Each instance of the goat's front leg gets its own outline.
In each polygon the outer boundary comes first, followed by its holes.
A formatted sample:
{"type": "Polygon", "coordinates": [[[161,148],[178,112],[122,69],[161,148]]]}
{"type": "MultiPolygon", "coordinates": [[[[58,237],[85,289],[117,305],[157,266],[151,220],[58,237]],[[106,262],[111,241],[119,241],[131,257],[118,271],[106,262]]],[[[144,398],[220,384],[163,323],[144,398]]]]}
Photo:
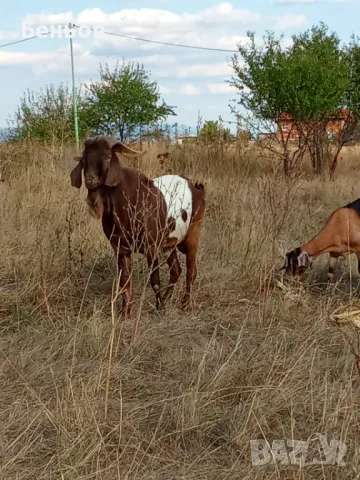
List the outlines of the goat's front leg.
{"type": "Polygon", "coordinates": [[[334,253],[330,253],[329,267],[328,274],[328,278],[330,282],[333,282],[334,280],[334,274],[337,263],[340,255],[334,253]]]}
{"type": "Polygon", "coordinates": [[[358,262],[358,272],[360,275],[360,252],[357,252],[356,254],[358,262]]]}
{"type": "Polygon", "coordinates": [[[160,290],[160,278],[159,261],[157,256],[149,253],[147,255],[147,261],[150,271],[150,281],[151,285],[156,297],[156,306],[157,310],[161,310],[163,307],[163,301],[160,290]]]}
{"type": "Polygon", "coordinates": [[[170,271],[170,279],[164,294],[163,299],[164,302],[172,296],[174,288],[182,272],[180,264],[178,259],[176,250],[174,249],[167,258],[167,263],[169,267],[170,271]]]}
{"type": "Polygon", "coordinates": [[[123,302],[122,308],[122,312],[124,316],[124,320],[126,320],[130,314],[131,306],[132,290],[131,267],[131,255],[121,255],[119,254],[117,258],[118,271],[118,275],[120,276],[119,282],[122,293],[122,298],[123,302]]]}

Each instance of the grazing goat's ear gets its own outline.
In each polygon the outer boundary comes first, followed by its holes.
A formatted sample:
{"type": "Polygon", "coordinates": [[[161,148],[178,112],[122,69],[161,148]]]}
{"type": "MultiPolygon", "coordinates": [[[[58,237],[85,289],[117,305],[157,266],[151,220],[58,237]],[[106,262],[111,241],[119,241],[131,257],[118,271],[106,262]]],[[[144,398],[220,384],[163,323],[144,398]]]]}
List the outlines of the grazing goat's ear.
{"type": "MultiPolygon", "coordinates": [[[[80,157],[78,165],[72,170],[70,174],[71,180],[71,185],[77,188],[80,188],[82,184],[82,176],[83,162],[81,157],[80,157]]],[[[77,158],[79,157],[74,157],[77,158]]]]}
{"type": "Polygon", "coordinates": [[[106,186],[114,187],[114,186],[118,185],[121,179],[121,174],[122,172],[120,163],[116,155],[113,155],[111,159],[110,165],[108,170],[107,173],[105,183],[106,186]]]}
{"type": "Polygon", "coordinates": [[[132,157],[141,157],[147,153],[147,151],[142,152],[134,150],[126,145],[119,141],[118,141],[113,145],[112,150],[115,152],[121,153],[122,155],[132,157]]]}
{"type": "Polygon", "coordinates": [[[299,256],[298,257],[298,263],[299,267],[301,267],[308,268],[310,265],[311,267],[311,259],[309,255],[305,252],[301,252],[299,256]]]}

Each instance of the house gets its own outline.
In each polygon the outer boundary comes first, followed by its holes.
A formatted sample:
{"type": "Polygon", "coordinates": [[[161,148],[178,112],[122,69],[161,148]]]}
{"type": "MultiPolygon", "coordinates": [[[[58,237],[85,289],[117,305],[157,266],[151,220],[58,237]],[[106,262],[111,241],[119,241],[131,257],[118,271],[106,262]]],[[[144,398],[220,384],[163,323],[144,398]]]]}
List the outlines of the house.
{"type": "Polygon", "coordinates": [[[274,133],[270,132],[260,132],[258,135],[258,140],[264,140],[274,138],[274,133]]]}
{"type": "Polygon", "coordinates": [[[185,136],[180,136],[176,138],[176,141],[179,145],[191,143],[195,143],[197,140],[197,135],[183,135],[185,136]]]}
{"type": "MultiPolygon", "coordinates": [[[[299,139],[299,130],[293,123],[290,115],[284,112],[277,121],[277,131],[276,135],[279,140],[283,137],[284,139],[295,140],[299,139]]],[[[326,126],[326,132],[329,138],[336,136],[341,132],[347,119],[351,114],[350,110],[346,109],[341,109],[337,114],[330,118],[326,126]]],[[[306,130],[304,127],[304,131],[306,130]]]]}

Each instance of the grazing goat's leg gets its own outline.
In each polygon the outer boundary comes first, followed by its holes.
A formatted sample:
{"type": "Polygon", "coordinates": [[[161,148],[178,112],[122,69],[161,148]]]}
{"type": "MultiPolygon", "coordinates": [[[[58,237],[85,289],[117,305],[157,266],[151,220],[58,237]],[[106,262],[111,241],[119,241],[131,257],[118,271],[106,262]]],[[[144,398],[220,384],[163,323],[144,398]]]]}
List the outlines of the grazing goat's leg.
{"type": "Polygon", "coordinates": [[[358,263],[358,272],[360,275],[360,252],[357,252],[356,255],[357,255],[358,263]]]}
{"type": "Polygon", "coordinates": [[[336,266],[338,262],[340,255],[334,253],[330,253],[329,268],[328,273],[328,277],[329,281],[333,282],[334,278],[334,274],[336,266]]]}
{"type": "Polygon", "coordinates": [[[163,303],[160,288],[160,278],[159,261],[157,256],[151,253],[147,253],[147,260],[150,271],[150,281],[151,285],[156,297],[156,306],[157,310],[162,309],[163,303]]]}
{"type": "Polygon", "coordinates": [[[175,284],[176,284],[181,274],[182,270],[178,259],[176,250],[174,248],[171,252],[167,259],[167,263],[169,267],[170,271],[170,278],[167,287],[163,296],[163,303],[172,296],[175,284]]]}
{"type": "Polygon", "coordinates": [[[118,275],[120,275],[120,287],[122,292],[123,306],[123,310],[124,320],[126,320],[130,314],[131,306],[132,289],[131,270],[131,255],[118,255],[118,275]]]}

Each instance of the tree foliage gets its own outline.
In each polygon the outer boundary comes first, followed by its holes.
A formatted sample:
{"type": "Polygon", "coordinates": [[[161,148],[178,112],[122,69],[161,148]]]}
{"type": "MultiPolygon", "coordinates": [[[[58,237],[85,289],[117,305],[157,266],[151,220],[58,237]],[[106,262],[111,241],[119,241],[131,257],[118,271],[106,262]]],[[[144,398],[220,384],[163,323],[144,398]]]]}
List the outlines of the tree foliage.
{"type": "Polygon", "coordinates": [[[219,142],[228,143],[232,141],[233,137],[231,134],[230,129],[224,128],[220,125],[219,121],[205,121],[204,124],[200,130],[199,135],[200,140],[208,143],[212,143],[219,142]]]}
{"type": "MultiPolygon", "coordinates": [[[[74,126],[72,94],[69,90],[68,86],[61,83],[57,88],[53,85],[47,86],[38,93],[27,91],[20,100],[20,105],[14,115],[8,122],[10,128],[11,136],[15,138],[30,139],[35,139],[44,143],[72,143],[74,140],[74,126]]],[[[87,127],[82,123],[80,125],[80,133],[83,137],[87,127]]],[[[80,89],[77,89],[77,96],[78,102],[81,103],[80,89]]]]}
{"type": "MultiPolygon", "coordinates": [[[[100,81],[92,81],[89,85],[85,85],[85,93],[81,87],[76,90],[78,109],[78,117],[79,135],[81,140],[88,136],[97,134],[114,135],[123,141],[135,140],[141,129],[159,130],[158,122],[165,119],[170,115],[175,115],[174,111],[164,101],[160,101],[160,96],[156,82],[151,81],[148,72],[138,65],[128,64],[123,63],[119,68],[118,64],[114,71],[110,71],[107,65],[103,68],[100,64],[100,81]]],[[[27,91],[21,99],[20,104],[14,116],[10,118],[8,122],[13,138],[26,139],[30,138],[45,143],[74,143],[74,124],[72,92],[67,85],[61,84],[57,87],[51,85],[37,93],[27,91]]]]}
{"type": "Polygon", "coordinates": [[[91,82],[87,89],[86,101],[82,111],[82,118],[94,133],[102,133],[106,135],[114,135],[122,141],[126,141],[138,134],[141,127],[152,126],[171,115],[175,115],[174,110],[163,101],[160,103],[160,96],[157,83],[150,80],[149,73],[137,64],[127,64],[123,63],[120,67],[118,64],[112,72],[106,64],[103,68],[100,64],[100,82],[91,82]]]}
{"type": "Polygon", "coordinates": [[[238,46],[239,54],[234,56],[233,61],[234,75],[230,83],[238,89],[238,98],[235,110],[239,107],[252,115],[248,119],[253,128],[257,124],[262,130],[265,125],[274,127],[283,114],[290,116],[293,122],[293,128],[298,132],[298,145],[295,149],[290,146],[290,135],[282,135],[272,138],[281,145],[285,175],[289,175],[291,170],[297,166],[306,152],[310,154],[314,172],[319,174],[324,172],[325,156],[329,151],[326,144],[326,126],[344,108],[350,109],[352,113],[346,120],[333,152],[332,170],[342,146],[350,139],[358,117],[360,79],[359,75],[360,61],[359,46],[355,37],[348,46],[341,46],[337,34],[329,31],[325,24],[321,23],[308,30],[292,37],[292,44],[284,47],[282,35],[278,40],[272,32],[263,37],[262,45],[257,45],[254,34],[248,32],[249,44],[238,46]]]}

